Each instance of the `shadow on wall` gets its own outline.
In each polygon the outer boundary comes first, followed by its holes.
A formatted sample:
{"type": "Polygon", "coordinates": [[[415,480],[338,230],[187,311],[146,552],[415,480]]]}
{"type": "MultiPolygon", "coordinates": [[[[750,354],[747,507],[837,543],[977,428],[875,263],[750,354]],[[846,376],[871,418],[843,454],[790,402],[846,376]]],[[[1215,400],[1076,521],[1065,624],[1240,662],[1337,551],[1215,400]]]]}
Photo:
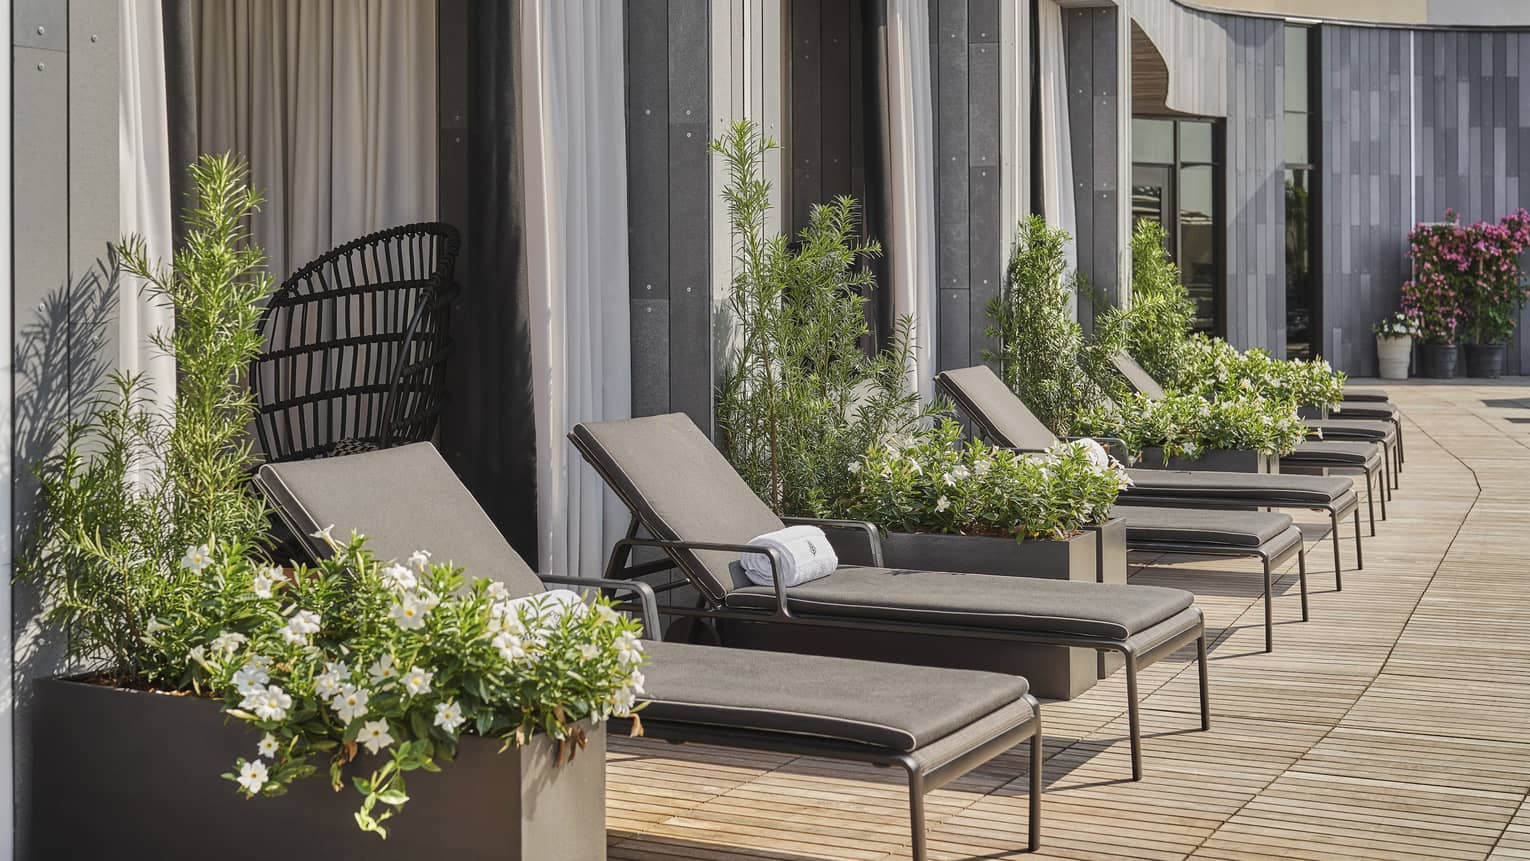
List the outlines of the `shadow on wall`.
{"type": "MultiPolygon", "coordinates": [[[[23,555],[34,539],[40,506],[33,467],[56,449],[65,422],[78,416],[92,394],[102,386],[115,363],[118,280],[115,250],[111,249],[84,276],[49,293],[35,309],[19,309],[14,352],[13,449],[7,479],[13,488],[12,548],[15,556],[23,555]]],[[[29,739],[32,680],[64,671],[63,658],[67,632],[51,630],[39,618],[44,608],[37,592],[25,583],[14,583],[11,588],[14,647],[13,685],[14,739],[29,739]]],[[[30,745],[24,741],[15,747],[17,786],[24,786],[31,764],[30,745]]],[[[18,834],[23,840],[30,810],[28,792],[15,793],[18,834]]],[[[19,843],[16,857],[28,857],[19,843]]]]}

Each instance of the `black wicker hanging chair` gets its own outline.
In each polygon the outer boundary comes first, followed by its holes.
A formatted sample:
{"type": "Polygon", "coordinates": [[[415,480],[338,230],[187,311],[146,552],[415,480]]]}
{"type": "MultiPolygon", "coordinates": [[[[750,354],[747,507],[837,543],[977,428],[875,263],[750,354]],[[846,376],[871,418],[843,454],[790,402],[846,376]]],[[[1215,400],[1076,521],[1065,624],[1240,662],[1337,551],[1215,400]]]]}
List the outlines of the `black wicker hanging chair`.
{"type": "Polygon", "coordinates": [[[384,448],[431,439],[446,399],[444,364],[453,347],[449,332],[449,307],[457,288],[452,275],[461,240],[457,229],[442,223],[417,223],[373,233],[328,252],[289,277],[273,295],[260,321],[264,352],[250,366],[250,382],[258,407],[256,433],[263,456],[270,462],[310,459],[384,448]]]}

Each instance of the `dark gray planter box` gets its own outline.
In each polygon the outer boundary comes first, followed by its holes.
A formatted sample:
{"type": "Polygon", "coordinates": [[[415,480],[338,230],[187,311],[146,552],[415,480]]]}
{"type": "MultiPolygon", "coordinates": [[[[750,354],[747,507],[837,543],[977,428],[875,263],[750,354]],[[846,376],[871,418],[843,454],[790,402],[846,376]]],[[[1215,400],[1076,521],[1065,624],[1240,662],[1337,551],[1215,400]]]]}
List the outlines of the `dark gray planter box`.
{"type": "MultiPolygon", "coordinates": [[[[1128,581],[1127,551],[1125,519],[1113,518],[1103,524],[1088,528],[1098,537],[1097,582],[1124,585],[1128,581]]],[[[1098,678],[1103,679],[1124,666],[1124,658],[1117,652],[1097,652],[1098,678]]]]}
{"type": "MultiPolygon", "coordinates": [[[[1094,650],[1019,644],[990,639],[826,629],[803,625],[729,622],[719,626],[725,645],[945,667],[992,670],[1026,676],[1037,696],[1070,700],[1093,687],[1103,668],[1094,650]]],[[[1018,541],[1003,537],[889,533],[882,541],[884,566],[890,568],[1062,579],[1084,582],[1125,582],[1125,530],[1120,519],[1062,541],[1018,541]],[[1110,565],[1109,570],[1102,568],[1102,547],[1110,565]]]]}
{"type": "MultiPolygon", "coordinates": [[[[329,787],[325,760],[318,774],[294,784],[285,796],[245,800],[221,774],[232,771],[237,756],[253,757],[259,734],[220,713],[219,703],[196,698],[122,690],[53,678],[35,683],[32,858],[269,858],[500,859],[507,861],[582,861],[605,858],[605,727],[589,731],[589,745],[570,762],[555,766],[557,746],[540,734],[526,747],[498,753],[502,741],[464,736],[456,759],[437,774],[419,771],[407,775],[409,803],[387,823],[388,839],[358,831],[352,815],[362,798],[350,785],[337,794],[329,787]]],[[[356,762],[368,771],[383,760],[361,753],[356,762]]]]}
{"type": "Polygon", "coordinates": [[[1158,469],[1260,473],[1279,473],[1279,456],[1270,456],[1254,450],[1229,450],[1215,449],[1204,452],[1199,458],[1191,459],[1177,456],[1166,460],[1162,448],[1152,447],[1144,449],[1142,457],[1132,465],[1139,468],[1158,469]]]}

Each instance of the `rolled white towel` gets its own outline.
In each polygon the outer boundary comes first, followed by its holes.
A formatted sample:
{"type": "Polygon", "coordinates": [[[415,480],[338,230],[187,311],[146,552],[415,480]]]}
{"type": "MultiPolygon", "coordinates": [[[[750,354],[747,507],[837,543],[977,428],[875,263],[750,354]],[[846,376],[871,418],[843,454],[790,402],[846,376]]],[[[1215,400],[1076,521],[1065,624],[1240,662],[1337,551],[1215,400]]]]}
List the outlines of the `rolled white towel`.
{"type": "MultiPolygon", "coordinates": [[[[758,536],[747,543],[771,547],[778,551],[781,561],[781,568],[778,573],[785,587],[790,587],[828,576],[838,568],[838,559],[823,530],[815,526],[795,525],[758,536]]],[[[769,555],[758,553],[746,553],[739,559],[748,579],[757,585],[774,586],[773,574],[769,555]]]]}

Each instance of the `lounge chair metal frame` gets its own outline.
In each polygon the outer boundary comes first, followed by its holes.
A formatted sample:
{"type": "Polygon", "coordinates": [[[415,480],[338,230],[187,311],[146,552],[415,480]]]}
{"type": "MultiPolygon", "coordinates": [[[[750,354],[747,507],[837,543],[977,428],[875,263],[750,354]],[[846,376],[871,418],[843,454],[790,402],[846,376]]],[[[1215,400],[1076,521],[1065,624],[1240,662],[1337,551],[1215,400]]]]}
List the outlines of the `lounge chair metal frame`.
{"type": "MultiPolygon", "coordinates": [[[[726,607],[698,584],[680,554],[698,551],[716,551],[740,554],[759,553],[770,559],[773,572],[782,566],[778,550],[762,545],[638,537],[640,530],[656,531],[642,520],[638,501],[628,498],[620,485],[578,435],[570,433],[568,438],[628,509],[632,518],[626,535],[615,544],[605,570],[607,580],[625,580],[677,567],[696,588],[703,601],[694,607],[672,606],[663,608],[662,615],[729,621],[798,624],[831,629],[907,634],[927,634],[1006,641],[1023,644],[1075,647],[1122,654],[1126,673],[1132,780],[1142,779],[1142,747],[1138,682],[1138,671],[1192,642],[1197,644],[1201,729],[1210,729],[1209,685],[1204,614],[1198,607],[1190,607],[1197,617],[1195,625],[1165,634],[1157,630],[1173,618],[1131,637],[1120,639],[1052,633],[1011,631],[930,623],[902,622],[856,617],[793,613],[783,578],[773,577],[776,606],[769,612],[726,607]],[[663,552],[668,564],[643,563],[627,564],[633,550],[645,548],[663,552]]],[[[881,559],[880,534],[875,526],[867,522],[797,519],[826,528],[863,532],[871,543],[873,560],[881,559]]]]}

